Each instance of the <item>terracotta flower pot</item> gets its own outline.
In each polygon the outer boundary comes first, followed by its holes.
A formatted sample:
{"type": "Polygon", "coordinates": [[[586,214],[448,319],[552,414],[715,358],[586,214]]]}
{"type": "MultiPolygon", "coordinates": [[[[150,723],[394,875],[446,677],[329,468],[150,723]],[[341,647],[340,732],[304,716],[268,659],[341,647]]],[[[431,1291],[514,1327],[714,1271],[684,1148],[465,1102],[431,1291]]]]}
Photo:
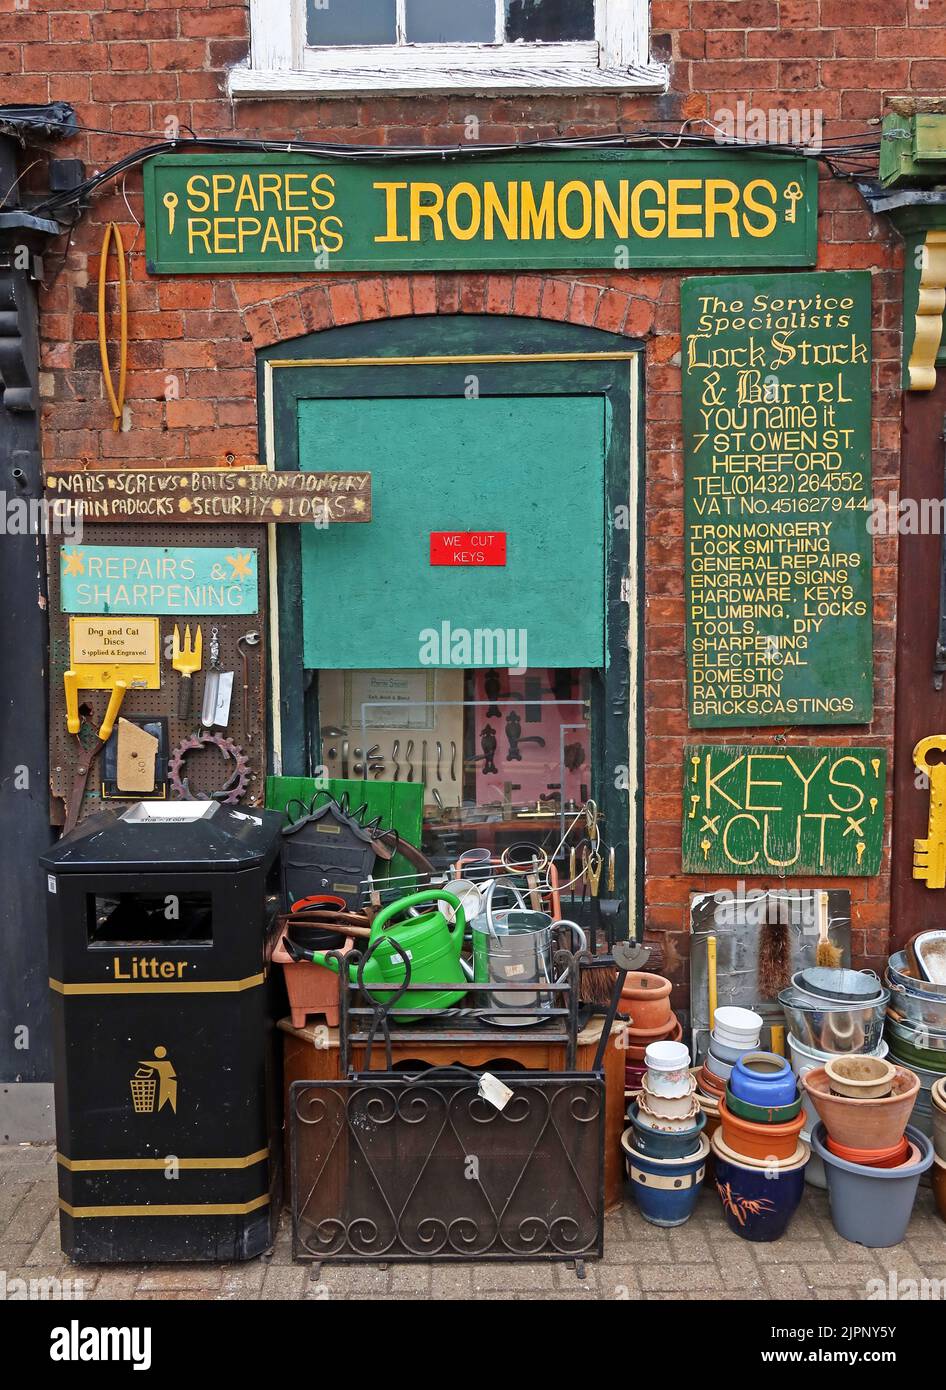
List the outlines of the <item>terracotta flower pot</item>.
{"type": "MultiPolygon", "coordinates": [[[[324,1015],[327,1026],[337,1027],[339,1020],[339,975],[327,968],[307,961],[295,962],[286,950],[281,936],[272,952],[272,961],[282,965],[289,1000],[292,1025],[297,1028],[304,1027],[309,1015],[324,1015]]],[[[353,938],[342,938],[339,934],[332,948],[349,951],[354,947],[353,938]]]]}
{"type": "Polygon", "coordinates": [[[656,974],[633,971],[628,973],[621,994],[621,1012],[630,1015],[632,1026],[637,1029],[654,1029],[669,1025],[672,1019],[670,999],[672,985],[670,981],[656,974]]]}
{"type": "Polygon", "coordinates": [[[900,1142],[889,1148],[872,1150],[851,1148],[832,1139],[829,1133],[826,1140],[827,1148],[837,1156],[843,1158],[849,1162],[874,1167],[894,1167],[902,1164],[910,1158],[911,1146],[909,1140],[904,1136],[900,1142]]]}
{"type": "Polygon", "coordinates": [[[834,1095],[831,1091],[830,1082],[823,1066],[804,1074],[801,1083],[831,1138],[840,1144],[856,1149],[890,1149],[902,1139],[920,1088],[919,1077],[905,1068],[898,1067],[893,1081],[891,1094],[885,1098],[859,1100],[834,1095]]]}
{"type": "Polygon", "coordinates": [[[699,1071],[697,1080],[699,1090],[706,1094],[722,1099],[725,1093],[725,1083],[716,1078],[704,1065],[699,1071]]]}
{"type": "Polygon", "coordinates": [[[878,1099],[890,1094],[897,1068],[885,1059],[858,1054],[835,1057],[824,1064],[831,1091],[835,1094],[855,1099],[878,1099]]]}
{"type": "Polygon", "coordinates": [[[934,1147],[938,1158],[946,1162],[946,1077],[934,1082],[931,1091],[933,1134],[934,1147]]]}
{"type": "Polygon", "coordinates": [[[633,1025],[627,1025],[625,1031],[630,1044],[645,1049],[651,1043],[659,1041],[679,1041],[682,1036],[682,1026],[675,1016],[671,1014],[670,1019],[662,1025],[656,1028],[639,1028],[633,1025]]]}
{"type": "Polygon", "coordinates": [[[787,1159],[795,1152],[806,1117],[801,1113],[791,1120],[778,1124],[763,1124],[746,1120],[732,1114],[723,1098],[720,1103],[719,1108],[723,1139],[735,1153],[763,1160],[770,1158],[787,1159]]]}
{"type": "Polygon", "coordinates": [[[941,1218],[946,1222],[946,1160],[937,1156],[930,1171],[932,1187],[937,1210],[941,1218]]]}

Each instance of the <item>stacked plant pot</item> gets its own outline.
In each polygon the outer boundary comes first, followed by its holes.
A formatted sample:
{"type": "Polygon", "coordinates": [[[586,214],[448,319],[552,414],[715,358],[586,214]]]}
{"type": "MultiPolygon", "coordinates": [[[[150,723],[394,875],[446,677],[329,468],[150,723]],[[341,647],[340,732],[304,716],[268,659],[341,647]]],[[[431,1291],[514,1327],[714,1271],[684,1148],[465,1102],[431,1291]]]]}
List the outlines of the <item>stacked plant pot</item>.
{"type": "Polygon", "coordinates": [[[911,1121],[913,1125],[932,1137],[934,1119],[933,1088],[946,1074],[946,986],[921,978],[906,952],[897,952],[890,956],[884,982],[890,993],[885,1024],[885,1034],[891,1060],[907,1067],[920,1077],[920,1089],[911,1121]]]}
{"type": "Polygon", "coordinates": [[[708,1052],[697,1075],[698,1090],[705,1096],[718,1102],[723,1098],[733,1067],[740,1057],[759,1048],[763,1019],[754,1011],[732,1006],[723,1006],[715,1010],[708,1052]]]}
{"type": "Polygon", "coordinates": [[[724,1098],[719,1101],[720,1128],[711,1139],[717,1187],[729,1228],[745,1239],[762,1243],[777,1240],[785,1231],[801,1199],[810,1147],[799,1137],[805,1121],[796,1076],[785,1059],[773,1053],[754,1051],[742,1054],[733,1064],[724,1098]]]}
{"type": "Polygon", "coordinates": [[[937,1209],[941,1217],[946,1221],[946,1076],[934,1083],[931,1093],[933,1107],[932,1128],[933,1126],[934,1162],[931,1172],[931,1178],[937,1209]]]}
{"type": "Polygon", "coordinates": [[[696,1205],[704,1177],[709,1145],[703,1133],[707,1121],[696,1096],[696,1082],[690,1070],[690,1051],[680,1042],[666,1040],[650,1044],[645,1051],[645,1070],[640,1089],[628,1112],[630,1124],[622,1136],[627,1173],[641,1214],[648,1222],[660,1226],[677,1226],[688,1220],[696,1205]]]}
{"type": "Polygon", "coordinates": [[[668,1040],[678,1043],[682,1036],[682,1026],[671,1008],[671,982],[662,976],[647,972],[629,971],[622,989],[620,1012],[630,1020],[625,1029],[625,1089],[631,1091],[640,1090],[646,1070],[645,1051],[651,1043],[668,1040]]]}
{"type": "MultiPolygon", "coordinates": [[[[852,1055],[887,1056],[888,1047],[883,1035],[884,1014],[889,996],[873,972],[815,966],[797,972],[792,978],[791,986],[779,994],[787,1029],[788,1054],[799,1080],[809,1071],[823,1066],[834,1057],[852,1055]]],[[[817,1151],[813,1151],[806,1172],[806,1182],[824,1189],[828,1185],[825,1170],[817,1151]]],[[[808,1117],[801,1136],[808,1144],[819,1116],[803,1091],[803,1109],[808,1117]]]]}
{"type": "Polygon", "coordinates": [[[832,1058],[825,1066],[807,1072],[801,1083],[820,1119],[812,1134],[812,1144],[825,1165],[832,1221],[837,1232],[848,1241],[875,1248],[898,1244],[905,1236],[922,1174],[933,1165],[933,1144],[928,1135],[908,1124],[920,1086],[919,1078],[910,1070],[877,1057],[849,1056],[832,1058]]]}

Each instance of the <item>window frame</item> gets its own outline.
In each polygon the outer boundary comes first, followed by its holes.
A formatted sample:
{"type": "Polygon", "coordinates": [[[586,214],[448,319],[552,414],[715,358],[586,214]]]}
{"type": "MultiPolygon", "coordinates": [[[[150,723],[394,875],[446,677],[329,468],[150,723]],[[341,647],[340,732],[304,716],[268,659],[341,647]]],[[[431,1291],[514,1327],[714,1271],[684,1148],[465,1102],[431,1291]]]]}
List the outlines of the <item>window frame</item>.
{"type": "Polygon", "coordinates": [[[396,94],[554,92],[593,90],[664,92],[668,86],[668,68],[649,57],[649,0],[596,0],[596,39],[558,43],[395,44],[312,48],[305,43],[305,0],[250,0],[251,51],[248,65],[233,67],[228,74],[228,95],[238,98],[281,98],[299,96],[341,96],[374,91],[396,94]]]}

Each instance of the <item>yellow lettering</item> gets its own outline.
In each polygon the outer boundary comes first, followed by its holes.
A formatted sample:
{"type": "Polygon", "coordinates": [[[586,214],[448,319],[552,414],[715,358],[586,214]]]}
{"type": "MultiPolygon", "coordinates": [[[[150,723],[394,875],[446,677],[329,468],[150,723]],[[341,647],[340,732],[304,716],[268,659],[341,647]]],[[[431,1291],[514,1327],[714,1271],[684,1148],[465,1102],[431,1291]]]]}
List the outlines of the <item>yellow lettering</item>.
{"type": "Polygon", "coordinates": [[[522,187],[521,206],[521,233],[523,239],[537,238],[551,240],[554,236],[554,184],[549,180],[543,185],[540,204],[536,204],[534,187],[532,183],[524,183],[522,187]]]}
{"type": "Polygon", "coordinates": [[[240,212],[244,203],[249,203],[252,210],[257,212],[261,210],[257,196],[255,178],[249,173],[244,173],[241,178],[235,202],[235,211],[240,212]]]}
{"type": "Polygon", "coordinates": [[[774,207],[777,197],[776,189],[770,181],[763,179],[756,179],[747,184],[743,192],[743,199],[745,206],[749,211],[761,214],[763,221],[761,226],[756,225],[743,213],[743,225],[750,236],[760,238],[769,236],[778,222],[774,207]],[[764,190],[770,197],[773,206],[767,206],[754,197],[756,190],[764,190]]]}
{"type": "Polygon", "coordinates": [[[627,238],[629,234],[629,188],[627,180],[621,179],[618,186],[619,198],[619,207],[615,208],[608,189],[603,180],[596,180],[594,185],[595,207],[595,238],[602,239],[605,235],[605,216],[606,214],[616,235],[621,238],[627,238]]]}
{"type": "Polygon", "coordinates": [[[384,190],[385,202],[386,230],[384,234],[373,239],[377,242],[408,242],[408,236],[397,233],[397,215],[398,191],[408,188],[407,182],[375,182],[373,188],[384,190]]]}
{"type": "Polygon", "coordinates": [[[434,239],[441,242],[444,238],[441,214],[444,203],[444,194],[440,185],[429,183],[411,183],[410,188],[410,240],[415,242],[421,240],[421,222],[423,218],[430,221],[434,239]],[[425,194],[431,194],[431,201],[426,203],[422,200],[425,194]]]}
{"type": "Polygon", "coordinates": [[[448,194],[446,204],[447,221],[450,232],[457,239],[464,241],[474,238],[479,230],[481,214],[481,196],[476,186],[468,182],[462,182],[455,185],[448,194]],[[464,227],[457,218],[457,204],[460,198],[469,200],[469,220],[464,227]]]}
{"type": "Polygon", "coordinates": [[[306,187],[308,176],[305,172],[287,172],[285,176],[285,207],[287,211],[299,211],[306,210],[310,204],[307,196],[306,187]],[[296,189],[293,185],[301,183],[301,189],[296,189]]]}
{"type": "Polygon", "coordinates": [[[705,233],[707,237],[715,237],[715,226],[718,215],[728,218],[730,236],[734,239],[739,239],[739,227],[736,209],[739,201],[739,189],[733,181],[722,179],[707,179],[705,193],[705,233]]]}
{"type": "Polygon", "coordinates": [[[194,174],[187,180],[186,187],[187,200],[189,209],[195,212],[204,212],[208,210],[210,205],[209,186],[209,181],[204,174],[194,174]]]}
{"type": "Polygon", "coordinates": [[[500,200],[497,188],[491,180],[486,180],[483,187],[483,209],[484,239],[491,242],[494,238],[494,218],[498,218],[506,238],[510,240],[518,240],[518,184],[514,181],[507,182],[507,205],[504,207],[500,200]]]}
{"type": "Polygon", "coordinates": [[[317,240],[318,222],[314,217],[306,216],[295,218],[295,243],[292,249],[297,252],[300,248],[300,242],[303,236],[307,237],[314,253],[320,248],[317,240]]]}
{"type": "Polygon", "coordinates": [[[631,197],[631,225],[636,236],[649,239],[663,235],[666,223],[664,211],[666,195],[663,185],[655,180],[643,180],[635,185],[631,197]],[[656,206],[642,209],[641,200],[645,193],[653,194],[656,206]]]}
{"type": "Polygon", "coordinates": [[[313,178],[311,183],[312,205],[318,210],[327,210],[335,205],[335,179],[330,173],[320,173],[313,178]]]}
{"type": "Polygon", "coordinates": [[[700,214],[702,210],[700,205],[681,203],[678,198],[682,190],[701,188],[701,179],[670,179],[668,183],[667,230],[669,236],[676,239],[687,238],[703,238],[703,231],[702,227],[688,227],[679,225],[681,218],[700,214]]]}
{"type": "Polygon", "coordinates": [[[193,255],[195,244],[199,239],[203,241],[204,248],[208,255],[211,254],[210,237],[212,224],[209,218],[189,218],[188,223],[188,252],[193,255]]]}
{"type": "Polygon", "coordinates": [[[216,173],[211,176],[211,184],[213,192],[213,211],[219,211],[221,203],[221,198],[233,193],[236,187],[236,181],[234,175],[226,173],[216,173]]]}
{"type": "Polygon", "coordinates": [[[559,230],[568,239],[582,239],[590,233],[592,224],[592,197],[588,185],[580,181],[574,180],[563,185],[558,196],[558,216],[559,230]],[[581,220],[576,226],[569,223],[569,201],[576,193],[581,201],[581,220]]]}

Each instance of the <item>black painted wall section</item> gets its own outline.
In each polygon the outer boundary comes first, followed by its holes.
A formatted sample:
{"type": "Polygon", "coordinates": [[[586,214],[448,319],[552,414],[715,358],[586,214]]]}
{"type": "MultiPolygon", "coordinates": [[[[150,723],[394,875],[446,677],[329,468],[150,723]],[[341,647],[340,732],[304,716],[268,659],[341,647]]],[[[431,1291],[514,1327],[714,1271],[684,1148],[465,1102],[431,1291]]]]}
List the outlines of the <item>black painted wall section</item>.
{"type": "MultiPolygon", "coordinates": [[[[44,538],[33,530],[15,532],[25,502],[42,497],[37,389],[38,359],[37,313],[34,287],[26,268],[19,268],[24,255],[14,227],[0,231],[0,1083],[48,1081],[51,1077],[46,950],[45,883],[36,859],[52,838],[49,822],[46,677],[48,644],[44,538]]],[[[11,189],[17,177],[16,147],[10,139],[0,138],[0,189],[11,189]]]]}

